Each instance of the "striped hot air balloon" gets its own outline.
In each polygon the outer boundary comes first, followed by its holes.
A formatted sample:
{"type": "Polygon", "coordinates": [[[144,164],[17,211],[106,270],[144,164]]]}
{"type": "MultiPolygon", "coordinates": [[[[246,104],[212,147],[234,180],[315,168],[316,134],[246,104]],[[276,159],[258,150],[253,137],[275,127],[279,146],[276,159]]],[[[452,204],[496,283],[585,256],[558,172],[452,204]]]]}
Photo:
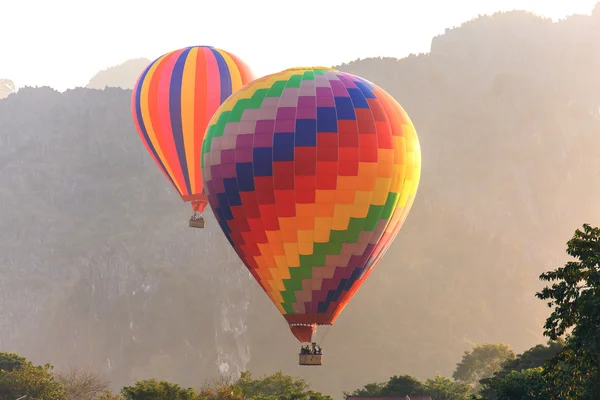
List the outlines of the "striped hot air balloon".
{"type": "Polygon", "coordinates": [[[185,202],[190,202],[195,213],[190,220],[190,227],[204,227],[204,221],[201,215],[207,204],[200,163],[202,142],[208,123],[216,110],[230,95],[253,79],[250,68],[236,56],[226,51],[209,46],[195,46],[172,51],[160,57],[150,64],[141,74],[133,90],[132,99],[132,113],[136,128],[147,150],[185,202]]]}
{"type": "Polygon", "coordinates": [[[210,205],[224,233],[243,262],[285,318],[296,338],[301,342],[310,342],[317,325],[331,325],[371,272],[397,235],[412,206],[420,180],[421,166],[420,144],[413,124],[398,102],[378,86],[360,77],[328,68],[294,68],[257,79],[234,94],[221,105],[209,124],[202,151],[205,187],[210,205]]]}

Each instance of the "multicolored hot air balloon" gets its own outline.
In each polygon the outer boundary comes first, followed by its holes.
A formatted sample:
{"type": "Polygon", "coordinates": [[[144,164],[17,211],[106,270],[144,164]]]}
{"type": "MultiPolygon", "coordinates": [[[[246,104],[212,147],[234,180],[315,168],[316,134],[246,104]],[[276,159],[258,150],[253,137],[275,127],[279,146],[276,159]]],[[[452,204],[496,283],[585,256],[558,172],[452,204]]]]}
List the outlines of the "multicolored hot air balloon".
{"type": "Polygon", "coordinates": [[[288,322],[292,332],[301,343],[310,342],[317,325],[331,325],[386,251],[398,233],[413,203],[420,179],[421,165],[420,145],[413,124],[401,106],[385,91],[363,78],[329,68],[313,67],[291,69],[258,79],[242,88],[222,104],[209,123],[202,150],[203,177],[209,203],[225,235],[243,262],[288,322]]]}
{"type": "Polygon", "coordinates": [[[209,46],[195,46],[172,51],[160,57],[149,65],[140,76],[133,90],[132,101],[133,118],[139,134],[148,151],[185,202],[191,202],[194,214],[190,220],[190,227],[204,228],[204,220],[201,215],[207,204],[202,177],[200,158],[201,145],[208,123],[216,110],[231,94],[253,79],[252,73],[247,65],[234,55],[226,51],[209,46]]]}

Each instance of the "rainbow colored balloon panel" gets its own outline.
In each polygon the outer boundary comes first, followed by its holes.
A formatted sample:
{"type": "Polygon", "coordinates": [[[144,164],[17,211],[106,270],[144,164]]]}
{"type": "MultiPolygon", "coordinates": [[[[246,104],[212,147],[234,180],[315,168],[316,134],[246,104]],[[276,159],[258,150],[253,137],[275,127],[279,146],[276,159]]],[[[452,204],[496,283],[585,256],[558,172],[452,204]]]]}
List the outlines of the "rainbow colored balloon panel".
{"type": "Polygon", "coordinates": [[[314,325],[332,324],[355,292],[362,284],[397,234],[411,207],[419,184],[421,165],[420,145],[413,124],[401,106],[385,91],[363,78],[328,68],[293,68],[255,80],[235,93],[220,106],[209,123],[202,150],[203,177],[209,203],[225,235],[243,262],[285,318],[300,341],[309,341],[306,326],[311,335],[314,325]]]}
{"type": "Polygon", "coordinates": [[[215,111],[231,94],[253,79],[252,73],[247,65],[236,56],[226,51],[209,46],[193,46],[169,52],[152,62],[141,74],[133,90],[132,99],[132,114],[139,136],[156,163],[178,192],[184,201],[199,202],[197,211],[202,211],[206,202],[203,192],[203,181],[201,176],[200,155],[202,141],[208,124],[215,111]]]}

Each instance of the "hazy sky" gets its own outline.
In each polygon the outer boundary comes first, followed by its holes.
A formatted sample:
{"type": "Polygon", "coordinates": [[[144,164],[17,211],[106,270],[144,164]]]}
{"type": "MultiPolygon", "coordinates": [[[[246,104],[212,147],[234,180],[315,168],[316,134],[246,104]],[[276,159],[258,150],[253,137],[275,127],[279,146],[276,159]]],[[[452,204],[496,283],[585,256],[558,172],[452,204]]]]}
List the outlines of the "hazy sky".
{"type": "Polygon", "coordinates": [[[480,14],[488,14],[502,10],[525,9],[547,17],[559,19],[574,13],[589,14],[597,0],[301,0],[173,0],[158,2],[151,0],[3,0],[0,22],[0,77],[14,80],[17,86],[51,86],[61,90],[76,86],[85,86],[90,78],[101,69],[121,63],[129,58],[144,57],[154,59],[168,51],[191,45],[211,45],[231,51],[246,61],[259,76],[294,66],[323,65],[328,66],[370,56],[391,56],[400,58],[412,53],[427,52],[433,37],[480,14]]]}

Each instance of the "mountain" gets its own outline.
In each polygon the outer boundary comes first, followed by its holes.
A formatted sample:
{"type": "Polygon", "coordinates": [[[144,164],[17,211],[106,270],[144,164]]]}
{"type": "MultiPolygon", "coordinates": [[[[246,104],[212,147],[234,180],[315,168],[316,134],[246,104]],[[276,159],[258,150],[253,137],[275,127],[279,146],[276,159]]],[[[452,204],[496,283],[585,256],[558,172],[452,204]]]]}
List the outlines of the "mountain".
{"type": "Polygon", "coordinates": [[[118,65],[110,67],[99,72],[92,77],[86,86],[86,88],[95,89],[103,89],[106,87],[116,87],[132,89],[143,69],[149,65],[151,61],[145,58],[138,58],[128,60],[118,65]]]}
{"type": "Polygon", "coordinates": [[[6,98],[10,94],[14,92],[15,92],[15,85],[13,81],[8,79],[4,79],[0,78],[0,99],[6,98]]]}
{"type": "MultiPolygon", "coordinates": [[[[524,12],[509,12],[478,18],[433,39],[430,53],[401,59],[378,58],[354,61],[336,68],[366,77],[386,89],[404,106],[418,130],[423,152],[422,181],[412,212],[390,250],[332,328],[321,329],[326,365],[314,370],[297,366],[297,343],[282,318],[228,246],[209,211],[206,231],[188,229],[189,206],[183,204],[146,152],[137,135],[130,114],[131,90],[113,87],[103,90],[77,89],[60,93],[48,88],[23,88],[0,103],[0,348],[20,353],[37,362],[53,362],[59,369],[69,365],[88,365],[107,373],[116,387],[150,375],[192,386],[221,369],[235,374],[245,367],[258,374],[280,370],[307,378],[316,389],[335,395],[390,376],[408,374],[423,378],[439,374],[450,376],[456,362],[471,343],[506,342],[519,352],[545,340],[540,333],[549,309],[533,295],[541,286],[537,275],[566,261],[565,243],[583,222],[598,224],[600,189],[594,184],[600,165],[600,90],[600,15],[577,16],[555,23],[524,12]]],[[[114,83],[126,76],[114,69],[114,83]]],[[[128,88],[136,71],[123,80],[128,88]]],[[[98,78],[97,86],[112,86],[98,78]]]]}

